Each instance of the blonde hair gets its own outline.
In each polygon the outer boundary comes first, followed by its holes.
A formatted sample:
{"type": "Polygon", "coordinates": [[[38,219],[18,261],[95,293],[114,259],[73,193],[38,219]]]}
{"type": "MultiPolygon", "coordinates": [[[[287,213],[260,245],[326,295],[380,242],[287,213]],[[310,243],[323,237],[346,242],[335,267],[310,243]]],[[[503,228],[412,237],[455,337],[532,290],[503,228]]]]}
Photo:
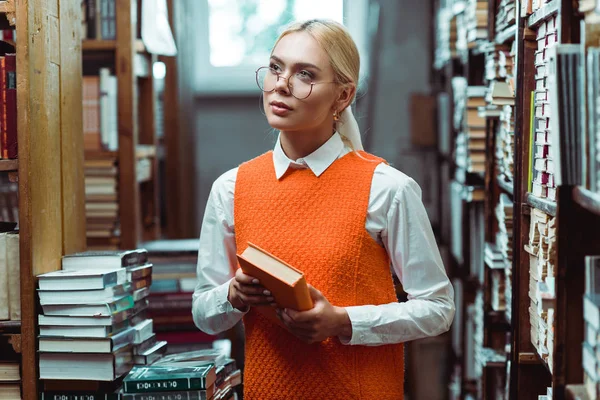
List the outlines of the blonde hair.
{"type": "MultiPolygon", "coordinates": [[[[360,67],[360,57],[358,49],[348,30],[341,24],[333,20],[321,19],[314,19],[303,22],[295,22],[288,26],[279,36],[273,47],[273,50],[282,38],[292,33],[299,32],[305,32],[311,35],[329,56],[330,64],[334,72],[334,78],[337,83],[343,86],[348,85],[358,86],[360,67]]],[[[355,149],[350,140],[341,134],[343,140],[352,148],[355,149]]],[[[354,101],[356,90],[350,102],[354,101]]],[[[340,113],[344,110],[336,110],[340,113]]]]}

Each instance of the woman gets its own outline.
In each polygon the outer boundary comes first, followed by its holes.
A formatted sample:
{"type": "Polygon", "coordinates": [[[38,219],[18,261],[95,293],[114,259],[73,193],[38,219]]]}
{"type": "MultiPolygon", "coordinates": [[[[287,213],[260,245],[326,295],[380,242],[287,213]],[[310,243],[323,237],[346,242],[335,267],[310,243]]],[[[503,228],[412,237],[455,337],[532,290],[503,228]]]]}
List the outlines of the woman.
{"type": "Polygon", "coordinates": [[[404,359],[403,342],[440,334],[448,330],[454,315],[453,290],[446,275],[421,198],[420,188],[413,180],[376,157],[364,152],[350,105],[354,99],[359,75],[359,55],[355,44],[343,25],[327,20],[312,20],[291,26],[281,34],[272,51],[269,66],[257,70],[257,83],[263,92],[263,100],[269,125],[280,131],[274,150],[243,164],[218,178],[212,187],[201,231],[198,267],[198,282],[193,298],[193,314],[196,325],[205,332],[215,334],[231,328],[243,318],[246,335],[246,350],[244,388],[245,399],[401,399],[403,395],[404,359]],[[274,304],[269,292],[255,279],[242,273],[237,264],[236,254],[244,251],[249,240],[304,272],[315,306],[309,311],[277,310],[282,326],[275,324],[256,311],[255,306],[274,304]],[[409,302],[397,303],[389,264],[409,295],[409,302]]]}

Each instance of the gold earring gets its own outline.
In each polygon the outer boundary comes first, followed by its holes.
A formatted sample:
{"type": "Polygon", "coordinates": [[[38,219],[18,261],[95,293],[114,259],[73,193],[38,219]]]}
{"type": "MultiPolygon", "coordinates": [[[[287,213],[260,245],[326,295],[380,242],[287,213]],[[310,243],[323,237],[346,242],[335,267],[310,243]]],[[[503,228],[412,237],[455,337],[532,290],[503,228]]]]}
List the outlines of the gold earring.
{"type": "Polygon", "coordinates": [[[338,110],[334,111],[333,116],[334,121],[336,122],[340,120],[340,117],[337,111],[338,110]]]}

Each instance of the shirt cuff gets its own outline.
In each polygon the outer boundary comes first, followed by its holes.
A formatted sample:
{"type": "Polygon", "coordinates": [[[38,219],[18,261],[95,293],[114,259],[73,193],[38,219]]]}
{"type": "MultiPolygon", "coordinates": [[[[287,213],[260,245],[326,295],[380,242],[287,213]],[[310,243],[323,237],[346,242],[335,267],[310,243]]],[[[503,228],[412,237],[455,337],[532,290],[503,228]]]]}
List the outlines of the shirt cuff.
{"type": "Polygon", "coordinates": [[[341,343],[345,345],[358,345],[365,344],[367,341],[368,333],[371,327],[372,321],[368,307],[362,306],[354,306],[350,307],[345,307],[351,322],[352,330],[352,334],[351,338],[339,336],[338,337],[341,343]]]}
{"type": "Polygon", "coordinates": [[[238,316],[242,316],[246,314],[249,310],[241,311],[234,307],[232,305],[228,300],[229,288],[231,279],[216,288],[217,308],[219,313],[238,316]]]}

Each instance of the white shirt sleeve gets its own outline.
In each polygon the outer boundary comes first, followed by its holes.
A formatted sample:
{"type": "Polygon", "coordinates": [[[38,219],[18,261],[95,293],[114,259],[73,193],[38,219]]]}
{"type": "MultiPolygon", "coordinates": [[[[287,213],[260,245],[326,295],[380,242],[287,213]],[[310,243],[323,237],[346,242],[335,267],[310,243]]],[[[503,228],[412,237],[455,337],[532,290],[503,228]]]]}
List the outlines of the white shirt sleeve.
{"type": "Polygon", "coordinates": [[[430,223],[421,199],[421,189],[415,181],[396,170],[401,179],[387,213],[386,226],[381,232],[381,239],[390,256],[393,268],[408,295],[408,301],[403,303],[346,307],[352,326],[352,338],[339,337],[342,343],[352,345],[365,345],[372,346],[405,342],[421,338],[438,335],[445,332],[450,328],[455,312],[453,288],[446,274],[430,223]]]}
{"type": "Polygon", "coordinates": [[[227,172],[216,180],[211,189],[202,224],[200,238],[197,269],[197,283],[193,296],[193,302],[192,311],[194,322],[199,329],[209,334],[217,334],[233,327],[243,317],[244,313],[234,308],[227,299],[230,281],[233,277],[237,263],[236,254],[236,246],[233,219],[233,198],[237,173],[237,168],[227,172]]]}

